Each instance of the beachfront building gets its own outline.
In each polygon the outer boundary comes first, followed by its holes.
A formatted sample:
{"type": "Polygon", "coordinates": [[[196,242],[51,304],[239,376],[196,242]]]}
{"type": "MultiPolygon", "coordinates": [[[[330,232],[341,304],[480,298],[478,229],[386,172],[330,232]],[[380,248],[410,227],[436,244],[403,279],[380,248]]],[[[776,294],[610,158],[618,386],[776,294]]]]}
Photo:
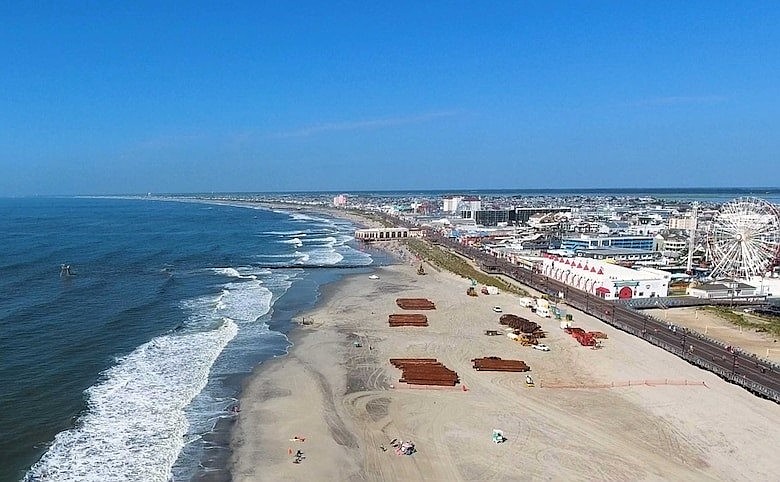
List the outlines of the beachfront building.
{"type": "Polygon", "coordinates": [[[608,300],[621,299],[663,297],[667,295],[671,274],[665,271],[644,267],[640,269],[632,269],[600,260],[578,257],[563,257],[552,254],[546,254],[542,260],[541,272],[547,276],[555,279],[575,289],[582,290],[608,300]]]}
{"type": "Polygon", "coordinates": [[[753,286],[734,280],[726,279],[715,282],[702,284],[697,286],[690,286],[687,290],[687,294],[698,298],[709,299],[733,299],[750,298],[759,296],[757,288],[753,286]]]}
{"type": "Polygon", "coordinates": [[[575,236],[564,236],[561,240],[561,248],[573,252],[578,249],[611,248],[622,248],[646,250],[654,250],[654,236],[616,236],[587,234],[583,233],[575,236]]]}
{"type": "Polygon", "coordinates": [[[475,208],[475,206],[481,206],[481,202],[473,201],[464,201],[460,203],[459,213],[461,218],[474,220],[476,224],[484,226],[513,225],[530,225],[534,216],[537,220],[552,214],[563,215],[569,215],[572,208],[521,208],[487,209],[475,208]]]}
{"type": "Polygon", "coordinates": [[[354,235],[356,239],[369,242],[372,241],[381,241],[419,237],[423,237],[423,231],[419,229],[399,228],[366,228],[356,230],[354,235]]]}
{"type": "Polygon", "coordinates": [[[345,194],[339,194],[333,198],[333,206],[338,208],[342,208],[347,206],[348,196],[345,194]]]}
{"type": "Polygon", "coordinates": [[[580,257],[615,262],[622,264],[645,263],[656,263],[661,261],[662,253],[658,251],[624,248],[596,248],[592,249],[575,249],[575,256],[580,257]]]}

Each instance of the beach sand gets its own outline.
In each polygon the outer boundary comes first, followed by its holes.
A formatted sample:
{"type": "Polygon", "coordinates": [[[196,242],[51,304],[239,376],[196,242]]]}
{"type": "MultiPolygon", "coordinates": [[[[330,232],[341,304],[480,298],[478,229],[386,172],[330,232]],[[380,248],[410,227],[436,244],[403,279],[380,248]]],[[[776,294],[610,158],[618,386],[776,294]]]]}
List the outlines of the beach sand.
{"type": "Polygon", "coordinates": [[[295,329],[291,354],[261,365],[246,384],[232,440],[231,472],[235,481],[288,480],[583,480],[777,480],[780,464],[776,451],[780,438],[780,408],[636,338],[571,309],[576,326],[608,333],[602,350],[584,348],[558,328],[556,320],[539,318],[518,305],[518,297],[504,293],[473,298],[464,295],[470,281],[429,267],[427,276],[417,276],[414,266],[403,264],[376,269],[380,280],[369,280],[367,275],[354,276],[328,286],[316,308],[304,317],[312,323],[295,329]],[[414,388],[398,382],[401,373],[387,361],[396,357],[434,357],[459,374],[462,383],[453,388],[414,388]],[[543,325],[551,352],[534,351],[503,336],[484,336],[484,330],[503,330],[491,308],[495,305],[543,325]],[[425,297],[435,302],[438,309],[428,312],[429,328],[389,328],[387,315],[401,312],[394,302],[397,297],[425,297]],[[486,356],[525,360],[537,387],[525,387],[525,373],[475,372],[470,359],[486,356]],[[417,454],[399,457],[389,444],[394,439],[415,442],[417,454]],[[616,388],[553,388],[557,386],[594,386],[632,381],[633,385],[616,388]],[[691,385],[636,385],[644,381],[687,380],[691,385]],[[508,441],[499,445],[491,442],[492,429],[502,429],[508,441]],[[295,465],[293,454],[300,449],[305,458],[295,465]]]}

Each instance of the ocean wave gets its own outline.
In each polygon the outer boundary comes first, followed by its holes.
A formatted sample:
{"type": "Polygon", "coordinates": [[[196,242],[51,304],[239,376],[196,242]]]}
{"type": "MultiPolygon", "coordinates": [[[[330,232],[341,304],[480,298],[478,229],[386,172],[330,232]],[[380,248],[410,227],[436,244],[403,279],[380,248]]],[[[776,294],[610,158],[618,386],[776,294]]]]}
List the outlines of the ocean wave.
{"type": "Polygon", "coordinates": [[[259,269],[252,267],[240,267],[238,268],[230,267],[224,268],[211,268],[212,271],[218,274],[229,277],[234,278],[250,280],[257,280],[259,276],[270,274],[270,271],[266,269],[259,269]]]}
{"type": "Polygon", "coordinates": [[[240,324],[255,322],[259,318],[270,311],[273,295],[272,291],[264,286],[260,280],[228,283],[223,289],[213,306],[217,315],[230,318],[240,324]]]}
{"type": "Polygon", "coordinates": [[[285,244],[291,244],[297,246],[301,246],[303,243],[300,238],[296,237],[293,237],[295,238],[281,240],[278,242],[285,244]]]}
{"type": "Polygon", "coordinates": [[[296,253],[281,253],[279,254],[255,254],[254,257],[257,258],[292,258],[296,257],[296,253]]]}
{"type": "Polygon", "coordinates": [[[223,275],[229,277],[243,279],[256,279],[256,275],[252,274],[247,275],[240,272],[235,268],[229,267],[224,268],[211,268],[215,273],[223,275]]]}
{"type": "Polygon", "coordinates": [[[338,243],[338,239],[336,237],[330,236],[325,236],[327,237],[314,238],[310,238],[308,241],[312,242],[310,243],[323,244],[329,246],[334,246],[338,243]]]}
{"type": "Polygon", "coordinates": [[[183,445],[188,425],[184,409],[206,384],[211,366],[227,344],[238,333],[237,323],[225,317],[216,329],[181,334],[177,333],[160,336],[137,348],[104,373],[100,382],[86,390],[89,410],[79,419],[76,427],[58,434],[50,448],[25,476],[24,481],[53,480],[75,480],[98,481],[119,480],[136,481],[168,481],[172,467],[183,445]]]}
{"type": "Polygon", "coordinates": [[[304,263],[312,265],[336,265],[344,259],[343,255],[332,249],[314,249],[302,254],[306,255],[300,258],[297,262],[299,265],[304,263]]]}
{"type": "Polygon", "coordinates": [[[310,254],[305,252],[295,251],[294,255],[298,258],[295,262],[299,264],[309,261],[310,257],[310,254]]]}
{"type": "Polygon", "coordinates": [[[287,213],[285,214],[289,214],[292,219],[298,221],[323,221],[323,219],[314,217],[306,214],[298,213],[287,213]]]}
{"type": "Polygon", "coordinates": [[[372,256],[364,252],[355,249],[345,245],[343,245],[338,248],[338,252],[343,256],[344,262],[353,265],[360,265],[367,266],[373,264],[374,260],[372,256]]]}
{"type": "Polygon", "coordinates": [[[228,268],[212,268],[213,271],[219,274],[220,274],[231,277],[240,278],[242,277],[241,273],[236,269],[231,267],[226,267],[228,268]]]}
{"type": "Polygon", "coordinates": [[[274,235],[283,236],[306,236],[309,232],[309,230],[295,230],[291,231],[266,231],[260,234],[274,235]]]}

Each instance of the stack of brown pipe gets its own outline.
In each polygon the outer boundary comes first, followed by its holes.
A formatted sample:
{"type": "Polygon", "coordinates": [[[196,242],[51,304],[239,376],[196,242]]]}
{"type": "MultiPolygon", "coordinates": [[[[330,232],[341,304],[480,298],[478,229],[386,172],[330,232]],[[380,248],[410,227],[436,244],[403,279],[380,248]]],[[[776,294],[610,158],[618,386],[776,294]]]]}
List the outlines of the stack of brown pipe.
{"type": "Polygon", "coordinates": [[[485,357],[483,358],[478,358],[472,359],[473,364],[473,368],[479,371],[495,371],[518,372],[525,372],[530,370],[530,368],[524,361],[518,360],[503,360],[498,357],[485,357]]]}
{"type": "Polygon", "coordinates": [[[398,382],[417,385],[453,386],[460,382],[457,373],[447,368],[435,359],[429,358],[396,358],[390,360],[391,364],[402,370],[402,376],[398,382]]]}
{"type": "Polygon", "coordinates": [[[399,298],[395,300],[397,304],[400,308],[408,310],[434,310],[435,306],[433,302],[427,299],[423,298],[399,298]]]}
{"type": "Polygon", "coordinates": [[[422,314],[391,314],[389,317],[389,327],[411,326],[422,327],[428,326],[427,316],[422,314]]]}
{"type": "Polygon", "coordinates": [[[504,314],[499,318],[499,322],[502,324],[525,333],[534,333],[542,328],[538,324],[513,314],[504,314]]]}

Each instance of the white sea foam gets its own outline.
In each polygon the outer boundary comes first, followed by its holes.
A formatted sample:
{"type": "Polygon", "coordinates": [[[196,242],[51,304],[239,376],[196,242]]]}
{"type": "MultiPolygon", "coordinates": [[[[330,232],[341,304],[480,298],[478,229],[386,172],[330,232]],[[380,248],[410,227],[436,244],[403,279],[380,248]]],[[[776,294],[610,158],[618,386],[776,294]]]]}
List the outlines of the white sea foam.
{"type": "Polygon", "coordinates": [[[272,301],[273,293],[258,280],[231,283],[227,284],[214,304],[215,309],[218,314],[233,319],[237,324],[252,323],[262,316],[269,312],[272,301]]]}
{"type": "Polygon", "coordinates": [[[335,265],[344,259],[343,255],[330,248],[318,248],[307,251],[307,257],[304,262],[303,258],[297,262],[301,263],[305,263],[313,265],[335,265]]]}
{"type": "Polygon", "coordinates": [[[295,238],[281,240],[280,242],[286,244],[290,244],[298,246],[302,245],[303,243],[300,238],[296,237],[293,237],[295,238]]]}
{"type": "Polygon", "coordinates": [[[225,317],[217,328],[182,334],[176,333],[158,337],[136,349],[103,374],[103,380],[87,390],[88,410],[79,420],[75,428],[58,434],[50,448],[25,476],[26,481],[49,480],[120,481],[167,481],[172,467],[184,443],[188,425],[184,409],[206,384],[210,368],[224,347],[237,334],[237,324],[225,317]]]}
{"type": "Polygon", "coordinates": [[[293,254],[287,253],[284,253],[280,254],[258,254],[254,255],[254,257],[259,258],[293,258],[297,256],[294,252],[293,254]]]}
{"type": "Polygon", "coordinates": [[[213,268],[213,271],[217,273],[232,277],[241,278],[242,276],[240,272],[236,269],[231,267],[226,267],[228,268],[213,268]]]}
{"type": "Polygon", "coordinates": [[[344,244],[354,239],[354,236],[352,235],[338,234],[338,239],[340,244],[344,244]]]}
{"type": "Polygon", "coordinates": [[[306,262],[310,260],[310,254],[305,252],[295,251],[294,255],[298,257],[298,258],[295,263],[302,264],[306,262]]]}
{"type": "MultiPolygon", "coordinates": [[[[256,321],[270,311],[273,301],[291,285],[292,274],[268,278],[268,287],[256,277],[271,274],[270,270],[245,267],[211,269],[214,273],[235,279],[223,285],[221,293],[182,302],[182,308],[191,314],[183,330],[157,337],[117,361],[116,365],[104,372],[101,381],[87,390],[88,407],[75,428],[58,434],[50,448],[25,476],[25,481],[52,480],[118,481],[167,481],[184,444],[196,440],[203,427],[203,423],[190,427],[185,412],[193,410],[188,405],[205,387],[215,361],[225,347],[237,335],[239,325],[246,340],[258,340],[269,334],[268,325],[256,321]],[[269,288],[280,291],[275,296],[269,288]]],[[[236,362],[220,368],[229,372],[236,369],[236,362]]]]}
{"type": "Polygon", "coordinates": [[[288,214],[294,219],[292,220],[303,221],[323,221],[323,219],[300,213],[286,213],[288,214]]]}
{"type": "Polygon", "coordinates": [[[328,236],[326,237],[314,238],[310,238],[311,243],[324,244],[330,246],[335,246],[338,242],[337,238],[336,238],[332,236],[328,236]]]}
{"type": "Polygon", "coordinates": [[[227,267],[225,268],[212,268],[212,271],[225,276],[242,279],[257,279],[257,273],[247,273],[247,268],[239,268],[227,267]],[[242,273],[239,269],[246,271],[242,273]]]}

